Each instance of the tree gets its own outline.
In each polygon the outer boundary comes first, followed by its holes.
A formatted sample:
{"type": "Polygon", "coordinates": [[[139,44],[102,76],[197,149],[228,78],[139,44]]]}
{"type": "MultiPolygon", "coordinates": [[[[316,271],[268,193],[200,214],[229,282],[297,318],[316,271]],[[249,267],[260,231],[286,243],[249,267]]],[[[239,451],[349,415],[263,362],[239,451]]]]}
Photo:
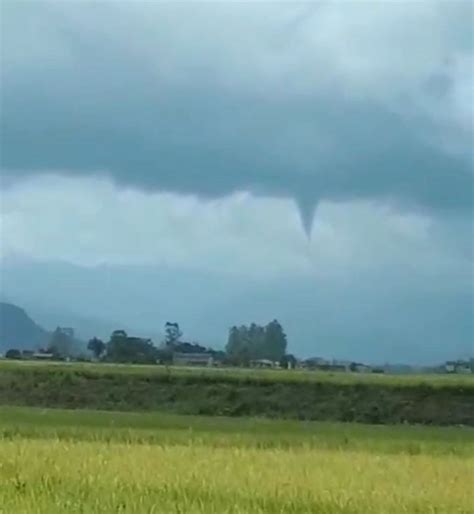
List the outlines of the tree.
{"type": "Polygon", "coordinates": [[[265,328],[255,323],[252,323],[249,328],[247,334],[247,342],[248,352],[252,360],[261,359],[269,359],[265,348],[266,344],[266,335],[265,328]]]}
{"type": "Polygon", "coordinates": [[[297,361],[296,357],[292,354],[286,354],[281,358],[280,363],[281,368],[286,369],[294,369],[297,363],[297,361]]]}
{"type": "Polygon", "coordinates": [[[242,344],[240,331],[237,326],[232,326],[229,330],[228,340],[226,346],[226,353],[230,356],[234,356],[238,354],[242,344]]]}
{"type": "Polygon", "coordinates": [[[106,346],[104,342],[100,339],[96,337],[95,337],[91,339],[90,339],[87,346],[87,349],[92,352],[95,358],[98,359],[103,355],[106,349],[106,346]]]}
{"type": "Polygon", "coordinates": [[[16,349],[10,349],[6,351],[5,358],[10,359],[21,359],[21,354],[20,350],[16,349]]]}
{"type": "Polygon", "coordinates": [[[274,361],[280,361],[285,354],[287,344],[286,337],[282,327],[277,320],[273,320],[265,328],[253,322],[250,326],[243,325],[239,327],[234,326],[230,328],[226,347],[226,351],[231,362],[242,365],[248,364],[250,360],[267,359],[274,361]]]}
{"type": "Polygon", "coordinates": [[[63,358],[70,357],[74,351],[74,341],[72,333],[70,329],[63,330],[61,327],[57,327],[55,331],[52,334],[48,347],[48,351],[58,358],[63,358]]]}
{"type": "Polygon", "coordinates": [[[127,362],[130,356],[127,347],[127,340],[128,336],[125,330],[116,330],[112,332],[109,340],[106,345],[106,359],[110,361],[117,362],[127,362]]]}
{"type": "Polygon", "coordinates": [[[280,323],[275,319],[266,326],[265,331],[264,353],[266,358],[275,361],[280,361],[285,354],[287,345],[287,338],[280,323]]]}
{"type": "Polygon", "coordinates": [[[158,349],[152,344],[151,340],[137,337],[129,337],[125,331],[121,330],[115,330],[112,334],[110,339],[106,346],[106,360],[114,362],[131,363],[156,363],[158,356],[158,349]]]}
{"type": "Polygon", "coordinates": [[[230,328],[226,350],[230,362],[237,365],[247,365],[251,359],[249,340],[249,328],[243,324],[241,327],[234,326],[230,328]]]}
{"type": "Polygon", "coordinates": [[[165,344],[168,346],[172,346],[178,343],[182,335],[183,335],[177,322],[166,322],[165,327],[165,344]]]}

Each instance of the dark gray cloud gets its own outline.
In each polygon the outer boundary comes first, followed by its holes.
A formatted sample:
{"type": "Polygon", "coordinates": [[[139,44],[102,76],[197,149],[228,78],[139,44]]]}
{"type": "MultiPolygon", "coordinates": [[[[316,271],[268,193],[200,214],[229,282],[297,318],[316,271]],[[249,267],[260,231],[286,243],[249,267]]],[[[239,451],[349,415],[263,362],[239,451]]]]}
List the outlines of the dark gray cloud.
{"type": "Polygon", "coordinates": [[[249,190],[258,194],[292,196],[298,203],[305,226],[309,228],[315,205],[320,199],[373,198],[381,197],[425,208],[444,209],[472,208],[472,162],[469,119],[460,119],[458,104],[473,98],[465,92],[472,60],[469,23],[470,3],[459,3],[449,12],[441,6],[417,12],[418,8],[389,6],[374,19],[368,10],[361,15],[350,5],[321,4],[321,8],[264,6],[221,6],[213,10],[203,5],[109,4],[3,3],[2,39],[3,69],[1,145],[3,174],[12,179],[47,170],[73,174],[107,174],[122,185],[214,196],[224,195],[236,190],[249,190]],[[395,27],[406,20],[419,21],[418,34],[408,36],[406,62],[390,49],[404,32],[396,28],[396,39],[383,44],[384,23],[395,27]],[[347,21],[355,14],[374,31],[367,41],[347,21]],[[339,49],[341,30],[355,31],[339,49]],[[347,53],[346,44],[360,45],[354,53],[347,53]],[[371,45],[380,46],[379,54],[371,45]]]}

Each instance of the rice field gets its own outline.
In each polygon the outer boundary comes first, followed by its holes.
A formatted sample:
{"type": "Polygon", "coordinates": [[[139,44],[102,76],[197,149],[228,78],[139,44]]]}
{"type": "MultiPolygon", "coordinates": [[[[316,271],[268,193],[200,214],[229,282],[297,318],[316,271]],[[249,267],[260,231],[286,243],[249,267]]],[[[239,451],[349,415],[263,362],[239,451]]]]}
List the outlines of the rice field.
{"type": "Polygon", "coordinates": [[[474,502],[473,486],[474,470],[474,430],[465,427],[369,426],[363,425],[251,419],[212,418],[174,415],[53,410],[1,407],[0,412],[0,512],[4,514],[125,513],[253,514],[258,513],[396,514],[403,513],[472,513],[474,502]]]}
{"type": "Polygon", "coordinates": [[[176,366],[144,365],[109,363],[101,363],[21,361],[11,361],[4,359],[0,359],[0,371],[19,370],[26,372],[38,370],[47,371],[62,371],[95,376],[121,375],[148,376],[165,376],[170,378],[199,379],[211,381],[249,382],[279,382],[292,383],[296,382],[325,383],[331,383],[341,385],[370,384],[403,387],[425,386],[435,388],[466,388],[474,391],[474,374],[390,374],[314,371],[302,369],[293,370],[275,369],[219,368],[207,368],[176,366]]]}

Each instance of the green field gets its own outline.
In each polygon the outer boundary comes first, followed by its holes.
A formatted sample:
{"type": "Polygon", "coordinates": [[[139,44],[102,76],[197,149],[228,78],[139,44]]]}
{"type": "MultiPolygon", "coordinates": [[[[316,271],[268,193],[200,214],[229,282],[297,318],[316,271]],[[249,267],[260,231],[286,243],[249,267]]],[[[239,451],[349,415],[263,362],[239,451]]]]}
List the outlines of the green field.
{"type": "Polygon", "coordinates": [[[359,375],[342,373],[170,368],[146,366],[64,363],[0,362],[0,514],[128,513],[237,514],[272,513],[380,514],[471,513],[474,499],[471,489],[474,464],[474,429],[464,426],[427,426],[440,425],[473,424],[474,388],[472,377],[439,375],[405,376],[359,375]],[[350,423],[351,419],[375,424],[350,423]]]}
{"type": "Polygon", "coordinates": [[[59,369],[68,370],[72,372],[102,376],[121,374],[125,375],[179,377],[179,378],[196,377],[219,381],[223,380],[240,382],[245,381],[296,383],[304,382],[317,383],[329,383],[347,385],[359,384],[395,386],[400,387],[426,386],[433,387],[468,387],[474,391],[474,375],[446,374],[399,374],[354,373],[299,370],[283,370],[236,368],[167,367],[156,365],[141,365],[106,363],[84,363],[74,362],[68,363],[58,362],[20,361],[0,360],[0,370],[22,369],[32,371],[40,369],[53,371],[59,369]]]}
{"type": "Polygon", "coordinates": [[[94,411],[74,411],[3,407],[0,411],[0,512],[5,514],[122,513],[189,513],[194,514],[249,513],[348,513],[352,514],[373,513],[471,513],[474,499],[471,489],[474,460],[474,431],[468,428],[399,426],[395,427],[240,418],[236,419],[168,415],[153,413],[118,413],[94,411]]]}

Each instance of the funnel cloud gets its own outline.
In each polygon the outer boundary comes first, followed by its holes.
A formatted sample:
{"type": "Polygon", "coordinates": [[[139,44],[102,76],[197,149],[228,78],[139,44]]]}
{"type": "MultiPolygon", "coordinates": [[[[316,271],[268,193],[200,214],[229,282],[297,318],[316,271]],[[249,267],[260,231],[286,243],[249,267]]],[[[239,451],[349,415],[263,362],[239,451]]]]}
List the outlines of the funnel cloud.
{"type": "Polygon", "coordinates": [[[50,172],[82,176],[107,175],[121,186],[217,197],[244,190],[263,195],[295,198],[306,234],[310,233],[315,206],[321,199],[386,198],[431,209],[471,208],[472,167],[470,145],[472,134],[471,80],[472,76],[471,3],[391,4],[378,7],[338,2],[321,3],[315,8],[274,4],[160,4],[132,2],[91,4],[35,2],[3,2],[2,9],[3,86],[2,157],[3,174],[18,179],[28,174],[50,172]]]}
{"type": "Polygon", "coordinates": [[[284,325],[296,352],[366,358],[455,359],[472,349],[472,269],[474,69],[473,2],[358,2],[337,0],[306,4],[269,2],[64,2],[3,0],[0,5],[1,69],[1,251],[6,296],[33,312],[48,299],[52,313],[68,304],[78,318],[97,318],[107,304],[107,316],[153,333],[168,319],[175,319],[193,336],[221,345],[229,325],[278,318],[284,325]]]}

